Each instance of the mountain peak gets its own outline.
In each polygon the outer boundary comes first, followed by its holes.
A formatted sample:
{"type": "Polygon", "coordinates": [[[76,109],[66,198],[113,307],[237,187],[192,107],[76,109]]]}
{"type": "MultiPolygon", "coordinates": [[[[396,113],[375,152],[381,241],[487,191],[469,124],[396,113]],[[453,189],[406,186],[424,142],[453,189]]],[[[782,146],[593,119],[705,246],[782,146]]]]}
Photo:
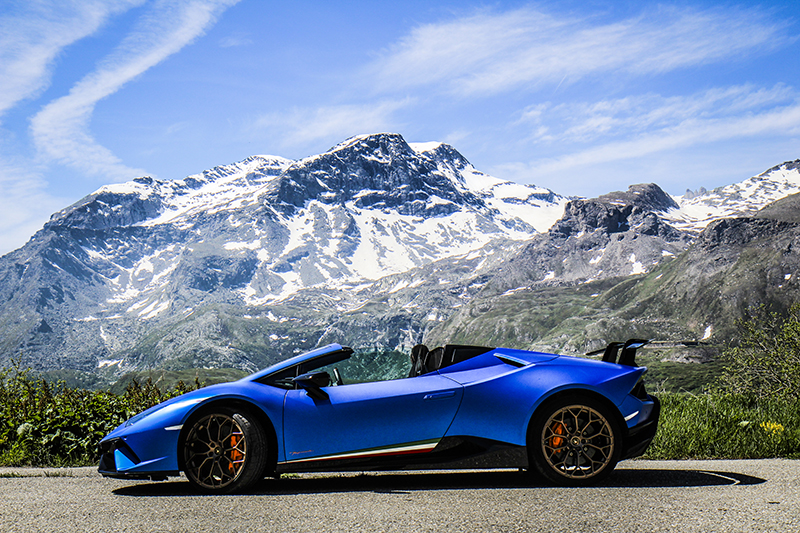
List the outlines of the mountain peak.
{"type": "Polygon", "coordinates": [[[282,205],[287,213],[303,207],[308,200],[316,200],[326,204],[344,205],[352,203],[355,208],[388,209],[405,215],[409,214],[428,217],[450,214],[458,210],[460,205],[467,204],[483,208],[483,201],[464,188],[463,178],[440,171],[434,153],[423,155],[416,151],[398,134],[381,133],[352,137],[322,154],[298,161],[289,167],[270,193],[273,200],[282,205]]]}
{"type": "Polygon", "coordinates": [[[679,208],[678,204],[666,193],[657,185],[653,183],[648,184],[637,184],[629,186],[628,191],[619,191],[613,192],[600,196],[597,200],[608,203],[614,203],[630,205],[649,211],[661,212],[679,208]]]}
{"type": "Polygon", "coordinates": [[[404,150],[413,151],[401,134],[395,133],[373,133],[369,134],[362,134],[351,137],[329,149],[326,153],[331,153],[349,149],[368,149],[373,150],[378,148],[386,152],[397,150],[404,150]]]}
{"type": "Polygon", "coordinates": [[[784,172],[788,172],[800,170],[800,159],[792,161],[787,161],[779,165],[774,166],[761,174],[757,177],[768,177],[775,173],[784,172]]]}

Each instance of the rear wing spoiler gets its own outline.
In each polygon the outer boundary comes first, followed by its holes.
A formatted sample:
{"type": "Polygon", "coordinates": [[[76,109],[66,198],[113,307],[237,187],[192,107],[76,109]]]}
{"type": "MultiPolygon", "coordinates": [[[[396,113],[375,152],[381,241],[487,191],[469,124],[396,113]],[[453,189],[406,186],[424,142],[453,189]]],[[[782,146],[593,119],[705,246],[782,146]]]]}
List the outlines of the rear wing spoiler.
{"type": "Polygon", "coordinates": [[[587,357],[603,353],[602,361],[635,367],[635,354],[637,349],[649,343],[649,340],[637,339],[630,339],[625,342],[612,342],[602,349],[587,353],[587,357]],[[618,355],[620,351],[622,352],[618,360],[618,355]]]}
{"type": "Polygon", "coordinates": [[[637,350],[648,344],[652,347],[660,347],[664,348],[684,346],[691,347],[705,345],[705,343],[694,341],[681,341],[677,342],[665,341],[654,341],[642,339],[630,339],[625,342],[613,342],[609,344],[604,348],[587,353],[586,356],[593,356],[603,353],[602,361],[629,366],[636,367],[635,356],[637,350]]]}

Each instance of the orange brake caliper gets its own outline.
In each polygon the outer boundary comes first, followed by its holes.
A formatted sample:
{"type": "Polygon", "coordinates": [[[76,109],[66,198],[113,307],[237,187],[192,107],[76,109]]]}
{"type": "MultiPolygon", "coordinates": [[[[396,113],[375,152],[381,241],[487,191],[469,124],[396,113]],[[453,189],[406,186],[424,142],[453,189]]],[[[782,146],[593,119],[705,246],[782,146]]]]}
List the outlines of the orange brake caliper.
{"type": "MultiPolygon", "coordinates": [[[[560,422],[555,422],[551,429],[555,435],[565,435],[565,430],[564,425],[560,422]]],[[[559,448],[565,442],[564,438],[557,436],[553,436],[550,440],[550,446],[554,448],[559,448]]]]}
{"type": "Polygon", "coordinates": [[[237,446],[240,441],[242,436],[238,434],[233,434],[230,438],[230,444],[232,449],[230,458],[231,460],[229,467],[232,472],[235,472],[234,464],[242,460],[244,456],[241,450],[238,449],[237,446]]]}

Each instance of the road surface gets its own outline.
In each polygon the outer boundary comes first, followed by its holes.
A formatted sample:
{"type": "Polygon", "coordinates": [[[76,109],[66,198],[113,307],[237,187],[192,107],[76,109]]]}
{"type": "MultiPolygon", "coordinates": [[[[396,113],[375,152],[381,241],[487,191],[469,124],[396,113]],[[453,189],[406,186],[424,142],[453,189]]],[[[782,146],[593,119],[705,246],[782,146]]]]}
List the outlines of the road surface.
{"type": "Polygon", "coordinates": [[[93,468],[59,469],[0,468],[0,530],[12,532],[114,531],[203,532],[300,531],[377,533],[382,532],[522,531],[527,532],[703,532],[800,531],[800,460],[767,460],[717,461],[625,461],[603,486],[588,488],[557,488],[533,481],[523,473],[511,471],[315,474],[265,480],[245,495],[209,496],[196,493],[184,478],[172,478],[166,482],[127,481],[101,478],[93,468]]]}

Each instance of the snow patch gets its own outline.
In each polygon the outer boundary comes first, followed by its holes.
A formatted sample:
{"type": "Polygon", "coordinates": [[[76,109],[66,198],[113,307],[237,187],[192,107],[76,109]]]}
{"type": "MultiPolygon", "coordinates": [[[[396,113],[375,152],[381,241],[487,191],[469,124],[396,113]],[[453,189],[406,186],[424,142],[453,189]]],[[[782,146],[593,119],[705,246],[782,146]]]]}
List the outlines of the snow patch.
{"type": "Polygon", "coordinates": [[[223,245],[223,249],[231,251],[248,250],[255,250],[261,248],[261,242],[260,238],[250,242],[230,242],[223,245]]]}
{"type": "Polygon", "coordinates": [[[170,301],[163,302],[155,301],[140,311],[139,315],[141,319],[146,320],[153,318],[159,314],[169,309],[170,307],[170,301]]]}
{"type": "Polygon", "coordinates": [[[631,275],[642,274],[646,272],[646,270],[641,262],[636,260],[635,254],[631,254],[630,259],[632,266],[631,275]]]}

